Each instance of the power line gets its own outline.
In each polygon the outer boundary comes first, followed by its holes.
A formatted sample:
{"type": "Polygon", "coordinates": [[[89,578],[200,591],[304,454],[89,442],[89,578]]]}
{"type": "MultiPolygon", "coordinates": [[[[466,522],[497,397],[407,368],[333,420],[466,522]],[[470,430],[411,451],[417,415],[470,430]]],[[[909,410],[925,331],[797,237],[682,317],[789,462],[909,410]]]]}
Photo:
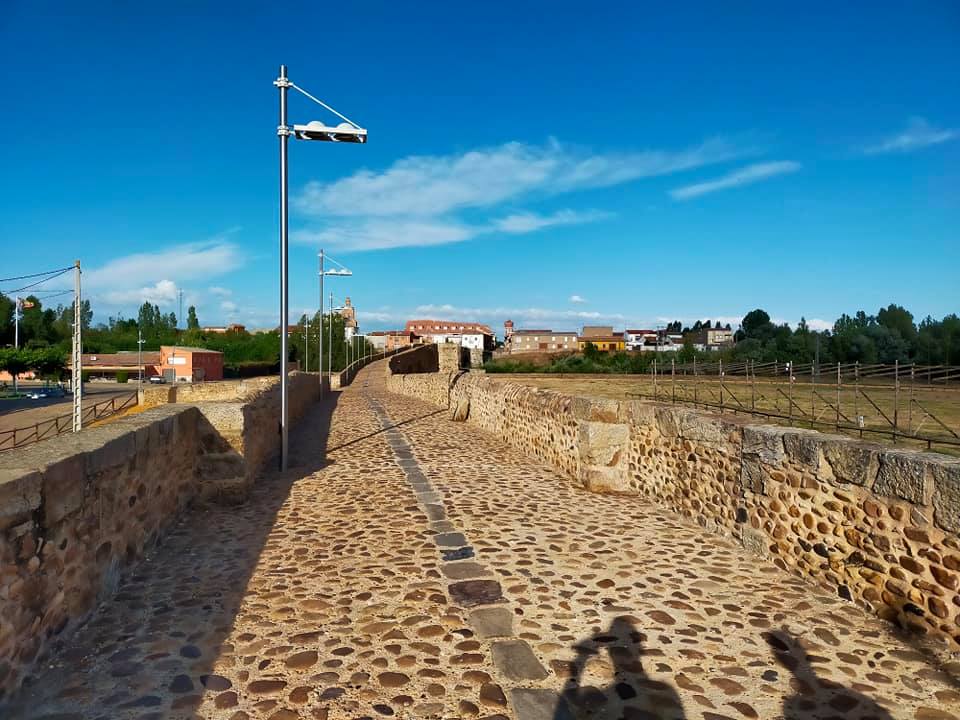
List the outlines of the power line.
{"type": "Polygon", "coordinates": [[[51,275],[55,273],[61,273],[74,268],[70,267],[54,270],[39,273],[7,278],[0,278],[0,283],[17,280],[28,279],[35,277],[39,277],[43,275],[51,275]]]}
{"type": "Polygon", "coordinates": [[[55,274],[19,288],[10,290],[2,291],[6,294],[18,293],[36,286],[53,279],[73,270],[73,268],[65,268],[55,274]]]}

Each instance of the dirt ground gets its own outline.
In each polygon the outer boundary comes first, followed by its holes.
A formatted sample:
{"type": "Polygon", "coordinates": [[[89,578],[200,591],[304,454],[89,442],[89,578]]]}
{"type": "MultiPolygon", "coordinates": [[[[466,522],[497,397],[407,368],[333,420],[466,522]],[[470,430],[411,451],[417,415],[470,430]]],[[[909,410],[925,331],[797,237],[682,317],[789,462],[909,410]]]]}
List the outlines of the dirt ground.
{"type": "Polygon", "coordinates": [[[719,410],[747,413],[752,410],[784,417],[757,416],[763,421],[818,429],[829,432],[839,431],[883,444],[894,444],[893,429],[895,420],[898,433],[896,445],[926,449],[928,443],[903,437],[911,435],[932,439],[931,449],[960,456],[960,389],[902,383],[898,393],[892,384],[842,384],[839,390],[839,406],[837,385],[826,382],[812,383],[799,378],[792,385],[788,380],[759,377],[754,382],[742,377],[725,377],[721,385],[719,378],[665,375],[656,379],[645,375],[566,375],[546,374],[509,374],[501,377],[528,385],[570,393],[622,399],[648,398],[668,402],[681,402],[719,410]],[[863,433],[858,430],[857,416],[863,416],[863,433]]]}

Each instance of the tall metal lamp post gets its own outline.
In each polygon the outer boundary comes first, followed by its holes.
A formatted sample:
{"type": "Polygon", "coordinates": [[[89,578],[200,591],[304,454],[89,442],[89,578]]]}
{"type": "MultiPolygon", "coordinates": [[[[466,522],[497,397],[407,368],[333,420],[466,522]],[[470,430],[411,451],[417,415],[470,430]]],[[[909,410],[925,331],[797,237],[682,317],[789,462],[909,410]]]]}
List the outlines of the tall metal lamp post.
{"type": "MultiPolygon", "coordinates": [[[[328,255],[321,249],[319,255],[319,281],[320,319],[319,356],[320,392],[322,398],[323,380],[323,364],[322,360],[323,352],[323,311],[324,303],[323,294],[324,276],[334,276],[343,277],[352,276],[352,272],[340,263],[328,255]],[[325,260],[330,260],[339,267],[325,270],[325,260]]],[[[331,341],[329,349],[332,359],[332,311],[329,320],[331,328],[331,341]]]]}
{"type": "Polygon", "coordinates": [[[273,83],[279,90],[279,124],[276,131],[279,141],[280,177],[280,274],[281,404],[280,433],[281,438],[280,469],[285,472],[288,462],[288,332],[289,308],[288,275],[288,140],[291,134],[297,139],[332,142],[367,143],[367,131],[318,99],[297,86],[288,79],[286,65],[280,65],[279,77],[273,83]],[[319,121],[312,121],[305,125],[287,126],[287,94],[291,87],[339,117],[343,121],[334,128],[319,121]]]}

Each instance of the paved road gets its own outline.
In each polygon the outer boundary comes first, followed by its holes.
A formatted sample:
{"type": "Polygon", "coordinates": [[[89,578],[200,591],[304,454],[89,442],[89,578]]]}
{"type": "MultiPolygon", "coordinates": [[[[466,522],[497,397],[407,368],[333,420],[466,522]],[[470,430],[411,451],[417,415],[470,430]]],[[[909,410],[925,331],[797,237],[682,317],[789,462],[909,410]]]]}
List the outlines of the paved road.
{"type": "MultiPolygon", "coordinates": [[[[34,400],[26,398],[0,401],[0,431],[30,426],[43,421],[70,414],[72,405],[72,396],[68,395],[62,398],[50,398],[34,400]]],[[[82,400],[84,408],[109,400],[113,397],[125,397],[136,391],[136,384],[123,385],[109,384],[100,385],[89,384],[84,387],[84,392],[82,400]]]]}
{"type": "Polygon", "coordinates": [[[384,392],[381,363],[362,371],[353,385],[316,410],[292,437],[293,466],[287,474],[266,473],[245,506],[197,510],[185,516],[158,551],[125,579],[120,591],[35,681],[12,717],[105,718],[471,718],[681,718],[709,720],[893,717],[914,720],[957,720],[960,691],[918,651],[851,604],[822,594],[734,545],[640,499],[587,494],[554,472],[422,403],[384,392]]]}

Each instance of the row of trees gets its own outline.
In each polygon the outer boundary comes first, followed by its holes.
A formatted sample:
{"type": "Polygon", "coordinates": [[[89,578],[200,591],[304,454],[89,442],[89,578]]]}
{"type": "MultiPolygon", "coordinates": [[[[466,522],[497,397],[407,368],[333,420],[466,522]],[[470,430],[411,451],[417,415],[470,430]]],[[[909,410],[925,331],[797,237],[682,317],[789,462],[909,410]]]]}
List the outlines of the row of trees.
{"type": "Polygon", "coordinates": [[[0,371],[5,371],[15,377],[31,370],[38,376],[59,379],[65,368],[65,356],[56,348],[25,349],[5,348],[0,348],[0,371]]]}
{"type": "MultiPolygon", "coordinates": [[[[230,375],[278,372],[280,364],[280,340],[278,331],[251,333],[241,330],[218,333],[202,331],[195,306],[188,309],[186,330],[178,329],[175,313],[162,313],[157,305],[145,302],[140,306],[136,319],[113,316],[95,326],[91,326],[92,312],[88,300],[81,303],[84,353],[100,353],[135,352],[138,347],[138,333],[143,337],[143,351],[158,351],[161,345],[184,345],[211,349],[223,352],[226,373],[230,375]]],[[[14,344],[14,301],[0,292],[0,349],[4,348],[0,368],[17,375],[30,370],[45,377],[56,378],[65,369],[72,342],[73,307],[60,305],[45,309],[41,297],[31,296],[21,314],[19,333],[19,350],[9,347],[14,344]]],[[[310,318],[304,331],[304,315],[289,335],[289,361],[303,361],[307,356],[306,337],[309,337],[310,369],[317,370],[318,333],[324,332],[324,369],[331,361],[334,371],[346,366],[348,350],[344,337],[344,321],[339,315],[323,318],[322,325],[319,313],[310,318]]],[[[357,338],[350,349],[350,357],[364,353],[365,340],[357,338]]]]}
{"type": "Polygon", "coordinates": [[[727,354],[733,359],[750,359],[758,362],[783,361],[834,363],[914,363],[923,365],[960,364],[960,317],[952,313],[939,320],[928,316],[917,325],[912,314],[902,306],[891,304],[873,316],[861,311],[852,316],[845,314],[838,318],[831,329],[818,331],[810,328],[803,318],[794,330],[785,324],[776,325],[764,310],[758,308],[745,316],[735,337],[736,345],[727,354]]]}

